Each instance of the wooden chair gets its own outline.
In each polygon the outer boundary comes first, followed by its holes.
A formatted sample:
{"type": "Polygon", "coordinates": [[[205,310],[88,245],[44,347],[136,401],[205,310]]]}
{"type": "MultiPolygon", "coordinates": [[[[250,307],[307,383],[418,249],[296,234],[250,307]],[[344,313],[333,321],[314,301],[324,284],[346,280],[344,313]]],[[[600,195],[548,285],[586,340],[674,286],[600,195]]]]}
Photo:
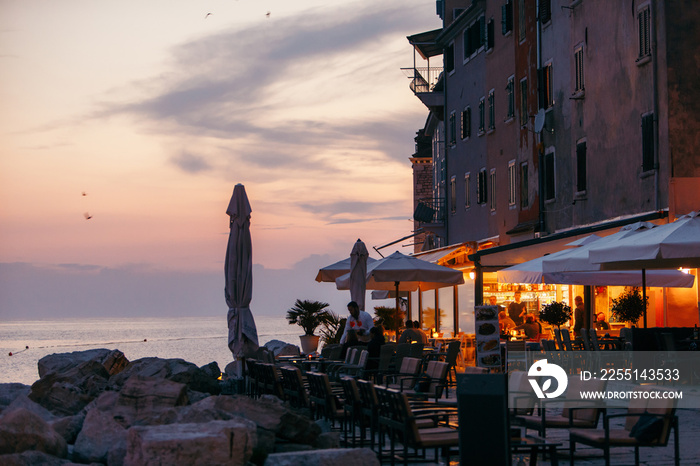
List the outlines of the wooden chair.
{"type": "Polygon", "coordinates": [[[538,400],[538,413],[529,415],[516,415],[515,420],[528,428],[536,429],[541,437],[546,438],[546,428],[585,428],[592,429],[597,427],[600,416],[604,409],[599,407],[599,403],[582,399],[580,395],[581,391],[604,391],[607,381],[595,380],[589,380],[584,383],[579,375],[568,376],[568,384],[565,397],[550,400],[538,400]],[[557,415],[547,414],[547,407],[549,403],[563,404],[561,412],[557,415]]]}
{"type": "Polygon", "coordinates": [[[362,376],[363,378],[372,379],[377,383],[381,383],[385,374],[390,370],[390,366],[396,350],[396,343],[385,343],[380,350],[380,354],[378,358],[369,358],[365,369],[362,376]]]}
{"type": "Polygon", "coordinates": [[[512,416],[532,415],[537,399],[534,394],[528,379],[528,375],[526,371],[519,371],[510,371],[508,375],[508,407],[512,416]]]}
{"type": "MultiPolygon", "coordinates": [[[[606,466],[610,466],[610,447],[634,447],[635,455],[635,465],[639,465],[639,447],[667,447],[671,431],[674,430],[674,458],[676,466],[680,465],[678,419],[675,413],[676,399],[648,399],[641,397],[630,401],[627,413],[610,415],[604,414],[603,419],[603,429],[591,430],[571,429],[569,434],[570,444],[570,465],[574,464],[576,443],[578,443],[602,449],[606,466]],[[639,439],[630,435],[632,430],[642,416],[649,418],[656,418],[660,420],[656,430],[646,439],[639,439]],[[610,418],[627,417],[623,429],[614,429],[610,427],[610,418]]],[[[657,387],[642,387],[641,390],[661,390],[657,387]]]]}
{"type": "Polygon", "coordinates": [[[355,364],[349,364],[343,365],[337,368],[335,372],[334,376],[337,380],[341,379],[344,375],[361,376],[366,366],[369,352],[366,350],[360,350],[359,355],[355,364]]]}
{"type": "Polygon", "coordinates": [[[426,370],[423,374],[416,376],[402,378],[399,384],[399,391],[405,393],[409,398],[422,399],[427,399],[434,396],[436,402],[442,395],[443,391],[447,389],[448,381],[447,381],[449,366],[448,362],[436,361],[429,361],[426,370]],[[423,391],[416,390],[416,383],[423,382],[428,385],[423,391]]]}
{"type": "Polygon", "coordinates": [[[561,331],[558,327],[553,330],[554,331],[554,335],[557,346],[560,351],[564,351],[566,349],[563,343],[562,337],[561,335],[561,331]]]}
{"type": "Polygon", "coordinates": [[[415,451],[435,448],[435,460],[439,459],[441,449],[446,464],[450,463],[449,459],[450,449],[459,445],[459,436],[457,427],[449,423],[450,417],[456,416],[457,412],[455,408],[437,406],[431,409],[413,410],[405,393],[394,390],[377,387],[376,391],[379,403],[379,416],[380,444],[383,440],[383,434],[387,433],[390,437],[391,465],[395,464],[396,442],[400,442],[403,446],[403,463],[407,466],[410,455],[409,448],[415,451]],[[420,428],[418,420],[428,420],[431,426],[424,428],[420,428]]]}
{"type": "Polygon", "coordinates": [[[315,418],[322,417],[331,422],[331,428],[335,427],[335,421],[339,421],[342,427],[343,420],[345,419],[345,413],[340,396],[341,392],[334,390],[327,374],[314,372],[308,372],[307,377],[309,384],[309,398],[312,403],[312,411],[315,418]]]}
{"type": "Polygon", "coordinates": [[[293,407],[299,408],[310,409],[310,402],[308,392],[303,380],[303,376],[300,369],[294,366],[284,366],[279,368],[281,374],[283,390],[286,398],[293,407]]]}
{"type": "MultiPolygon", "coordinates": [[[[374,384],[368,380],[358,379],[356,382],[360,396],[361,402],[361,410],[363,415],[369,421],[370,435],[370,448],[374,449],[375,436],[376,436],[378,430],[379,408],[379,403],[374,384]]],[[[381,451],[381,443],[378,446],[381,451]]]]}
{"type": "Polygon", "coordinates": [[[414,379],[418,374],[421,368],[422,360],[417,358],[404,357],[400,368],[397,373],[387,374],[384,380],[387,387],[392,386],[399,389],[402,378],[410,378],[414,379]],[[390,384],[389,380],[393,381],[390,384]]]}
{"type": "Polygon", "coordinates": [[[351,377],[342,377],[340,381],[344,393],[343,408],[345,412],[343,420],[343,429],[346,447],[351,443],[347,439],[352,438],[352,447],[356,447],[356,429],[358,426],[361,430],[359,441],[361,447],[365,436],[365,429],[368,424],[367,419],[362,410],[362,402],[356,380],[351,377]]]}
{"type": "Polygon", "coordinates": [[[460,340],[456,340],[448,343],[446,352],[436,353],[429,353],[425,355],[425,359],[428,360],[432,358],[444,358],[444,361],[448,363],[448,373],[450,380],[456,382],[456,372],[457,360],[460,355],[461,351],[461,344],[462,344],[460,340]],[[454,374],[454,378],[452,378],[452,374],[454,374]]]}

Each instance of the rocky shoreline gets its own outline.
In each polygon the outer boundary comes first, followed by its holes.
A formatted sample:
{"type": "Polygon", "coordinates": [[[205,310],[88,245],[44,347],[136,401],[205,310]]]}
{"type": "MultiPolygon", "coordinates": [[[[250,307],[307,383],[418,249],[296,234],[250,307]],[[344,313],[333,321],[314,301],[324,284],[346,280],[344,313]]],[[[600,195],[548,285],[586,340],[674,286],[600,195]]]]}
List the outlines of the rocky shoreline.
{"type": "Polygon", "coordinates": [[[222,394],[221,372],[216,362],[200,367],[181,359],[145,358],[129,362],[119,350],[98,349],[87,351],[49,355],[39,361],[39,380],[30,386],[16,383],[0,384],[0,465],[31,465],[102,464],[112,466],[158,464],[181,465],[322,465],[346,461],[352,464],[379,465],[375,453],[368,449],[340,449],[340,436],[321,421],[313,421],[309,413],[295,410],[276,397],[267,395],[254,400],[245,395],[222,394]]]}

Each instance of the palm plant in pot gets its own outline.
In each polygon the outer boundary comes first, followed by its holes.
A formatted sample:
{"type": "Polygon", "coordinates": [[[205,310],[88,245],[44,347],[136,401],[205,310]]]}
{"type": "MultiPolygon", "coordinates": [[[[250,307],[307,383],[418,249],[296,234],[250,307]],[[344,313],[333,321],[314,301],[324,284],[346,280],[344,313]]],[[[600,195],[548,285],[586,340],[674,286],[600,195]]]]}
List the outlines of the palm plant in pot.
{"type": "Polygon", "coordinates": [[[315,330],[321,325],[329,322],[331,318],[329,311],[326,309],[330,304],[318,301],[302,300],[297,299],[293,307],[288,310],[286,317],[289,324],[298,324],[304,331],[304,335],[300,336],[302,351],[305,355],[316,351],[320,337],[314,334],[315,330]]]}

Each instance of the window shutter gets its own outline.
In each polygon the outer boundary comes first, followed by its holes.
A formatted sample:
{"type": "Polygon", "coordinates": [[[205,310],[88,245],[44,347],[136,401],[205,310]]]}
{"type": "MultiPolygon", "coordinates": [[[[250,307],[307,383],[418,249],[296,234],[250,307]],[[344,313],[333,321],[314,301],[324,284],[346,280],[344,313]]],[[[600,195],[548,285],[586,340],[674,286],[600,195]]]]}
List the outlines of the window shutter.
{"type": "Polygon", "coordinates": [[[495,39],[494,38],[494,20],[492,19],[488,22],[487,27],[487,49],[492,49],[494,46],[495,39]]]}
{"type": "Polygon", "coordinates": [[[540,19],[541,23],[545,23],[551,20],[551,0],[540,0],[540,19]]]}
{"type": "Polygon", "coordinates": [[[487,42],[487,37],[486,26],[485,17],[483,16],[479,18],[479,46],[484,46],[487,42]]]}
{"type": "Polygon", "coordinates": [[[501,6],[501,15],[502,35],[503,35],[507,34],[508,30],[507,25],[507,4],[501,6]]]}
{"type": "Polygon", "coordinates": [[[545,90],[544,79],[544,69],[540,67],[537,71],[537,80],[538,102],[538,108],[543,109],[541,108],[546,108],[545,99],[545,95],[544,88],[545,90]]]}

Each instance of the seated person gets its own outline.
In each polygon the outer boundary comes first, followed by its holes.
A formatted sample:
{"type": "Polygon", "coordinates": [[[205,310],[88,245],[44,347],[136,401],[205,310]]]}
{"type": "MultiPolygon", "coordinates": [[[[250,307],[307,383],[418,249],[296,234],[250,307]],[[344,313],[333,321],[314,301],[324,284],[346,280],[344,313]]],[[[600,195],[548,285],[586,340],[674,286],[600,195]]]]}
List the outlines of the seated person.
{"type": "Polygon", "coordinates": [[[541,326],[533,314],[527,314],[525,317],[525,323],[515,327],[516,330],[523,330],[528,340],[538,340],[541,332],[541,326]]]}
{"type": "Polygon", "coordinates": [[[380,325],[375,325],[370,331],[371,338],[367,345],[368,357],[373,358],[378,358],[380,355],[382,344],[383,346],[385,342],[385,338],[383,332],[383,327],[380,325]]]}
{"type": "Polygon", "coordinates": [[[596,315],[596,320],[595,324],[596,330],[609,330],[609,325],[605,320],[605,316],[603,312],[601,312],[596,315]]]}
{"type": "Polygon", "coordinates": [[[499,315],[499,323],[502,328],[502,333],[506,333],[512,329],[514,329],[516,326],[515,322],[509,317],[506,311],[500,311],[498,317],[499,315]]]}
{"type": "Polygon", "coordinates": [[[399,338],[398,343],[410,343],[412,342],[427,343],[427,337],[419,329],[413,328],[413,322],[407,319],[406,323],[406,327],[399,338]],[[426,341],[422,341],[424,336],[426,341]]]}
{"type": "Polygon", "coordinates": [[[427,345],[429,342],[427,333],[421,329],[420,323],[417,321],[413,321],[413,327],[416,333],[418,334],[419,338],[418,342],[427,345]]]}

